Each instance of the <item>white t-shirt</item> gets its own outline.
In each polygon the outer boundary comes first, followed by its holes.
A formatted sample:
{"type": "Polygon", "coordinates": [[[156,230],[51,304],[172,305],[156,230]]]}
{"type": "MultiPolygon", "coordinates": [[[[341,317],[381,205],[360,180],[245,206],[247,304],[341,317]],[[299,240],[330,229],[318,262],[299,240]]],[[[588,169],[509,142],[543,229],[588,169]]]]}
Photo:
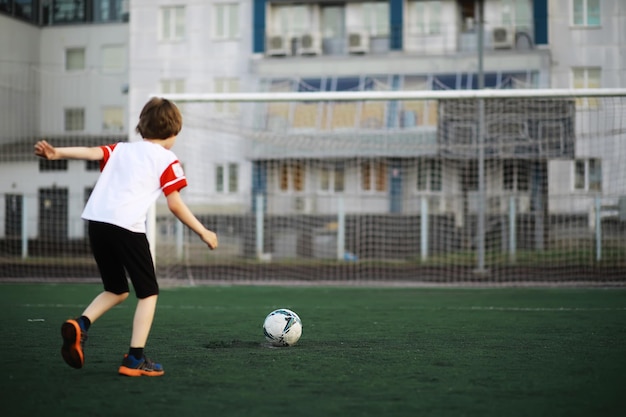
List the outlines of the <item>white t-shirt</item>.
{"type": "Polygon", "coordinates": [[[186,186],[187,182],[182,167],[174,153],[160,145],[147,141],[120,143],[102,146],[104,157],[100,164],[101,174],[82,214],[83,219],[113,224],[131,231],[145,233],[147,212],[162,192],[167,195],[174,191],[178,191],[186,186]]]}

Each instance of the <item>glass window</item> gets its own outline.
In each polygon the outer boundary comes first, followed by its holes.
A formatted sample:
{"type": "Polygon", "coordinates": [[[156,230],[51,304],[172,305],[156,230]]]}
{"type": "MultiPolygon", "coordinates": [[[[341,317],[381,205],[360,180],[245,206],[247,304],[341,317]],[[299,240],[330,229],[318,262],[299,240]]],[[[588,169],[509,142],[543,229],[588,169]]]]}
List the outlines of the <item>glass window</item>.
{"type": "Polygon", "coordinates": [[[320,191],[329,192],[344,192],[345,175],[344,168],[343,164],[339,163],[335,165],[324,166],[320,170],[320,183],[319,187],[320,191]]]}
{"type": "Polygon", "coordinates": [[[126,64],[126,60],[125,49],[123,45],[106,45],[102,47],[102,71],[106,73],[117,72],[121,72],[125,70],[126,64]]]}
{"type": "MultiPolygon", "coordinates": [[[[582,89],[601,88],[601,68],[572,68],[572,86],[576,89],[582,89]]],[[[591,107],[595,108],[599,106],[599,102],[598,99],[592,98],[580,98],[576,100],[577,106],[591,107]]]]}
{"type": "Polygon", "coordinates": [[[85,128],[85,108],[69,108],[65,110],[65,131],[83,131],[85,128]]]}
{"type": "MultiPolygon", "coordinates": [[[[85,163],[85,170],[88,171],[99,171],[100,169],[100,162],[102,161],[86,160],[85,163]]],[[[89,189],[90,191],[91,194],[91,189],[89,189]]]]}
{"type": "Polygon", "coordinates": [[[572,3],[573,10],[572,11],[572,23],[576,26],[599,26],[601,22],[600,13],[600,0],[573,0],[572,3]]]}
{"type": "Polygon", "coordinates": [[[67,171],[68,167],[68,160],[55,160],[39,159],[39,171],[43,172],[48,171],[67,171]]]}
{"type": "Polygon", "coordinates": [[[367,2],[363,3],[363,23],[364,21],[366,31],[373,36],[385,36],[389,35],[389,1],[377,1],[375,2],[367,2]]]}
{"type": "Polygon", "coordinates": [[[409,3],[408,17],[409,15],[409,32],[413,34],[428,35],[435,35],[441,33],[441,1],[413,1],[409,3]]]}
{"type": "Polygon", "coordinates": [[[185,93],[185,79],[164,79],[160,81],[160,88],[162,93],[166,94],[170,94],[185,93]]]}
{"type": "Polygon", "coordinates": [[[273,5],[271,9],[271,14],[269,24],[270,34],[275,35],[282,35],[292,37],[297,37],[310,32],[311,25],[310,10],[310,6],[306,5],[273,5]]]}
{"type": "Polygon", "coordinates": [[[85,22],[85,0],[55,0],[53,4],[53,22],[57,23],[58,22],[64,23],[73,22],[85,22]]]}
{"type": "Polygon", "coordinates": [[[442,187],[442,182],[441,161],[437,160],[429,160],[419,159],[417,162],[417,176],[416,187],[417,191],[441,191],[442,187]]]}
{"type": "Polygon", "coordinates": [[[236,193],[238,190],[238,164],[234,163],[230,163],[228,166],[228,191],[231,193],[236,193]]]}
{"type": "Polygon", "coordinates": [[[503,172],[503,189],[509,191],[528,191],[529,189],[530,166],[528,161],[515,160],[515,161],[507,160],[509,161],[504,161],[503,172]]]}
{"type": "Polygon", "coordinates": [[[85,70],[85,48],[81,47],[76,48],[69,48],[65,50],[65,67],[66,71],[76,71],[85,70]]]}
{"type": "Polygon", "coordinates": [[[102,112],[102,128],[103,132],[112,133],[122,133],[124,130],[124,111],[122,107],[105,107],[102,112]]]}
{"type": "Polygon", "coordinates": [[[236,39],[240,37],[239,28],[239,5],[235,3],[218,3],[214,5],[214,37],[218,39],[236,39]]]}
{"type": "Polygon", "coordinates": [[[387,165],[385,161],[364,161],[361,165],[361,187],[363,191],[374,191],[381,192],[387,190],[387,165]]]}
{"type": "Polygon", "coordinates": [[[167,6],[165,7],[161,7],[160,12],[160,40],[169,41],[178,41],[184,39],[185,35],[185,6],[167,6]]]}
{"type": "Polygon", "coordinates": [[[224,166],[222,165],[217,165],[216,167],[215,180],[215,186],[216,192],[221,193],[224,191],[224,166]]]}
{"type": "Polygon", "coordinates": [[[305,183],[305,168],[303,162],[299,161],[294,161],[290,162],[282,162],[279,166],[279,187],[281,191],[303,191],[305,183]]]}
{"type": "Polygon", "coordinates": [[[33,0],[15,0],[15,16],[18,17],[23,18],[27,20],[32,20],[35,15],[34,13],[33,0]]]}
{"type": "Polygon", "coordinates": [[[588,162],[588,170],[589,174],[588,185],[589,183],[588,189],[591,191],[602,191],[602,177],[601,160],[597,159],[590,159],[588,162]]]}
{"type": "Polygon", "coordinates": [[[124,14],[127,13],[128,0],[94,0],[93,10],[95,22],[108,22],[123,21],[124,14]]]}
{"type": "Polygon", "coordinates": [[[575,160],[574,185],[575,190],[584,190],[585,186],[585,162],[582,160],[575,160]]]}
{"type": "MultiPolygon", "coordinates": [[[[216,93],[235,93],[239,91],[239,78],[223,77],[216,77],[214,80],[214,89],[216,93]]],[[[216,102],[215,105],[215,111],[222,113],[238,113],[238,103],[234,102],[216,102]]]]}

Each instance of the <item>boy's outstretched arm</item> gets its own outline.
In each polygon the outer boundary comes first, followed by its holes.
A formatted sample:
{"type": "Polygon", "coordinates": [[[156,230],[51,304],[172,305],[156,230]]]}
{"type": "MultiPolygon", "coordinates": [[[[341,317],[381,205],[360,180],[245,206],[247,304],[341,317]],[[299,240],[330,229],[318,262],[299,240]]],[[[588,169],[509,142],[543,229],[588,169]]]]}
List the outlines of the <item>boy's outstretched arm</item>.
{"type": "Polygon", "coordinates": [[[210,249],[215,249],[218,245],[217,235],[213,232],[205,228],[203,224],[199,221],[183,201],[178,191],[174,191],[167,196],[167,202],[169,210],[184,224],[192,230],[208,245],[210,249]]]}
{"type": "Polygon", "coordinates": [[[104,154],[100,147],[61,147],[57,148],[51,145],[47,141],[43,140],[36,143],[34,148],[35,155],[49,160],[70,159],[93,160],[103,160],[104,154]]]}

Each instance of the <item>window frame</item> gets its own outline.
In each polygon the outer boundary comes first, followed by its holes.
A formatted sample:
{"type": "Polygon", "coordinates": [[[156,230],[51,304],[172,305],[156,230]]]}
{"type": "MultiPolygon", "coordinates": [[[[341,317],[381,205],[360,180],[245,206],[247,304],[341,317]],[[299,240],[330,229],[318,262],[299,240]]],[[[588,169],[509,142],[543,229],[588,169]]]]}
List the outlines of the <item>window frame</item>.
{"type": "Polygon", "coordinates": [[[570,3],[571,20],[570,21],[571,26],[575,28],[600,28],[602,24],[601,16],[602,16],[601,10],[602,4],[601,0],[571,0],[570,3]],[[597,23],[590,23],[590,2],[597,2],[597,23]],[[580,16],[581,22],[577,22],[577,14],[579,14],[576,10],[577,4],[580,5],[582,15],[580,16]]]}
{"type": "Polygon", "coordinates": [[[87,67],[87,60],[86,47],[82,46],[74,46],[65,48],[64,53],[64,67],[66,72],[84,72],[87,67]],[[73,60],[71,56],[72,52],[82,52],[82,65],[78,66],[79,67],[74,67],[73,60]]]}
{"type": "Polygon", "coordinates": [[[158,17],[158,31],[159,41],[164,42],[179,42],[185,40],[186,34],[185,28],[186,12],[185,5],[176,5],[160,6],[158,17]]]}
{"type": "Polygon", "coordinates": [[[240,2],[225,2],[218,2],[213,4],[213,25],[212,36],[214,40],[224,41],[233,40],[237,40],[241,38],[240,9],[240,2]],[[231,22],[235,22],[234,33],[231,27],[231,22]],[[223,33],[220,33],[220,23],[223,23],[222,30],[223,33]]]}
{"type": "Polygon", "coordinates": [[[573,161],[572,168],[572,187],[573,191],[584,192],[602,192],[603,179],[602,170],[602,160],[599,158],[577,158],[573,161]]]}
{"type": "Polygon", "coordinates": [[[367,160],[361,161],[359,169],[360,181],[360,192],[368,194],[380,194],[387,193],[389,188],[389,183],[388,162],[383,159],[371,159],[367,160]]]}

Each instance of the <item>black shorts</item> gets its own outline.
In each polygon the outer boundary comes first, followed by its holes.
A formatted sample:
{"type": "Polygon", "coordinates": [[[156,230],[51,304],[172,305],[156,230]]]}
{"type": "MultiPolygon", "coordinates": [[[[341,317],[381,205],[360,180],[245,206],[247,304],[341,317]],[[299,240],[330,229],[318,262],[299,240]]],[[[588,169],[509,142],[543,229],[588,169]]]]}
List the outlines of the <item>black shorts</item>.
{"type": "Polygon", "coordinates": [[[136,233],[108,223],[89,221],[89,236],[93,254],[101,275],[105,290],[117,294],[129,293],[129,287],[126,273],[127,271],[138,299],[142,299],[159,293],[158,285],[152,257],[146,235],[142,233],[136,233]]]}

